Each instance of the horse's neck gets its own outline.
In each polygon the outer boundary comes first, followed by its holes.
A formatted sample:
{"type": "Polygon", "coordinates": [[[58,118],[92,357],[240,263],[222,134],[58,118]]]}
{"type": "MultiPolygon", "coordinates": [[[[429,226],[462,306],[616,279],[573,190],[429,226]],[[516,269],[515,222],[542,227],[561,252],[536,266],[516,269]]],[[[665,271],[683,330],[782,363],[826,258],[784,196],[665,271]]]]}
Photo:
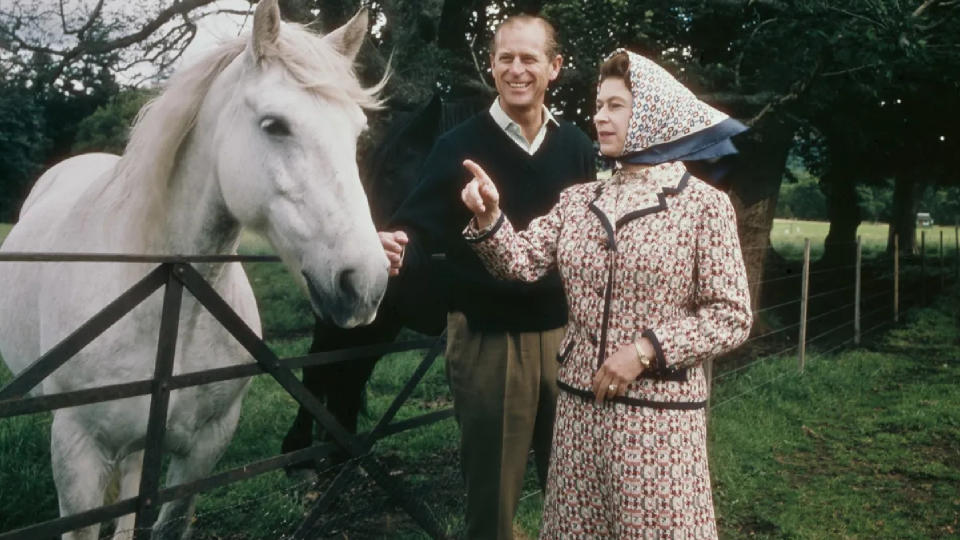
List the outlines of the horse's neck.
{"type": "MultiPolygon", "coordinates": [[[[114,232],[106,247],[107,251],[131,253],[189,255],[211,255],[235,253],[238,242],[240,227],[227,211],[216,181],[211,138],[198,127],[198,132],[191,134],[183,144],[170,178],[159,189],[131,189],[118,182],[106,187],[117,191],[106,198],[125,199],[125,203],[114,208],[115,214],[98,216],[85,213],[91,219],[105,219],[115,223],[124,223],[124,227],[114,232]]],[[[201,264],[195,265],[208,280],[216,281],[222,273],[223,264],[201,264]]],[[[124,183],[139,180],[127,178],[124,183]]]]}
{"type": "MultiPolygon", "coordinates": [[[[209,142],[214,138],[199,130],[188,137],[169,182],[162,233],[153,240],[162,244],[164,253],[212,255],[235,253],[239,241],[240,225],[229,213],[221,195],[215,172],[213,148],[209,142]]],[[[222,273],[222,264],[195,265],[209,279],[217,279],[222,273]]]]}
{"type": "Polygon", "coordinates": [[[210,138],[201,133],[190,135],[170,181],[165,212],[164,237],[157,240],[164,241],[166,252],[189,254],[223,254],[235,252],[241,226],[229,213],[221,195],[216,177],[212,150],[207,142],[210,138]]]}

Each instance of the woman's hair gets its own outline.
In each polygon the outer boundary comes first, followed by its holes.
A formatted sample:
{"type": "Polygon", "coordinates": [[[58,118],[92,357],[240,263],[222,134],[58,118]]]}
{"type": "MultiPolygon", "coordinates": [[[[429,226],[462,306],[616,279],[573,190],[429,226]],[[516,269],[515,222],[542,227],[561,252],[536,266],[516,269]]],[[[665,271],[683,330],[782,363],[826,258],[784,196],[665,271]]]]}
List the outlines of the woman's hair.
{"type": "Polygon", "coordinates": [[[619,78],[623,80],[627,89],[632,91],[632,87],[629,74],[629,57],[625,52],[621,52],[607,59],[600,67],[600,72],[599,81],[602,82],[608,78],[619,78]]]}

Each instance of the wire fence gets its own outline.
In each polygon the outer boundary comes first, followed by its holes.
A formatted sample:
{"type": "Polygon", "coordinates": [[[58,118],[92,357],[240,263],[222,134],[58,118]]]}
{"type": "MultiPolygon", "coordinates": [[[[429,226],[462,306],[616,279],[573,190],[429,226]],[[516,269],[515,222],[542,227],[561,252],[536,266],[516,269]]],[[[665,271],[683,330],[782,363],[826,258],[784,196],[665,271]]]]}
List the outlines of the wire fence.
{"type": "Polygon", "coordinates": [[[811,270],[810,241],[806,238],[802,273],[762,280],[754,283],[766,287],[773,285],[779,289],[789,286],[784,280],[800,281],[793,296],[781,297],[770,304],[753,311],[755,317],[766,315],[778,316],[795,308],[800,315],[797,321],[761,330],[747,339],[743,346],[757,346],[772,339],[771,349],[781,345],[775,352],[765,352],[748,361],[714,374],[713,365],[707,368],[711,391],[758,365],[784,362],[783,371],[719,401],[710,400],[708,410],[715,410],[784,379],[801,375],[807,358],[806,347],[815,344],[818,356],[826,356],[852,345],[858,345],[864,336],[871,335],[897,322],[905,304],[925,304],[934,290],[960,281],[960,230],[955,229],[953,253],[944,249],[944,234],[940,232],[938,245],[931,248],[927,245],[925,231],[920,232],[917,250],[906,258],[900,254],[898,238],[893,239],[894,251],[889,255],[883,254],[866,263],[862,259],[862,240],[846,245],[855,255],[856,263],[811,270]],[[912,276],[909,290],[905,290],[901,282],[905,274],[912,276]],[[853,280],[853,284],[836,287],[838,278],[853,280]],[[809,328],[817,328],[816,334],[806,335],[809,328]],[[791,359],[795,360],[795,368],[786,365],[791,359]],[[864,321],[870,324],[865,330],[860,329],[864,321]],[[796,341],[789,343],[793,336],[792,331],[797,333],[796,341]],[[830,287],[822,291],[816,289],[823,286],[830,287]]]}
{"type": "MultiPolygon", "coordinates": [[[[858,254],[856,263],[848,264],[849,258],[838,266],[811,269],[809,239],[804,253],[803,272],[776,276],[750,283],[768,289],[775,288],[781,292],[770,304],[753,311],[755,319],[771,319],[771,324],[759,326],[743,345],[763,351],[750,359],[715,373],[712,364],[707,367],[711,389],[736,382],[737,393],[709,403],[708,411],[717,410],[784,380],[801,376],[807,357],[806,346],[816,346],[816,359],[856,344],[896,322],[904,306],[923,301],[948,282],[955,282],[960,274],[960,250],[953,250],[953,264],[945,257],[942,241],[939,250],[932,251],[921,238],[919,252],[903,262],[897,249],[891,256],[880,256],[864,263],[859,256],[862,246],[859,241],[848,246],[858,254]],[[774,363],[780,372],[757,382],[741,376],[756,366],[774,363]],[[901,280],[906,273],[916,277],[908,288],[902,287],[901,280]]],[[[315,478],[286,484],[276,489],[267,490],[231,503],[200,511],[192,519],[201,523],[219,519],[241,510],[257,508],[270,499],[289,501],[289,516],[278,522],[271,534],[276,538],[284,538],[302,515],[302,500],[310,492],[325,489],[315,478]]],[[[349,527],[349,510],[330,519],[333,526],[349,527]]],[[[345,467],[341,462],[319,471],[319,477],[327,476],[345,467]]],[[[148,532],[147,528],[105,533],[105,537],[148,532]]],[[[49,416],[37,415],[32,418],[38,428],[49,426],[49,416]]],[[[541,491],[527,489],[521,500],[537,496],[541,491]]],[[[420,496],[419,490],[415,487],[408,495],[420,496]]],[[[442,480],[456,482],[456,477],[442,480]]],[[[431,488],[427,485],[421,489],[425,492],[431,488]]],[[[455,466],[450,475],[456,476],[455,466]]],[[[764,246],[752,249],[768,249],[764,246]]]]}

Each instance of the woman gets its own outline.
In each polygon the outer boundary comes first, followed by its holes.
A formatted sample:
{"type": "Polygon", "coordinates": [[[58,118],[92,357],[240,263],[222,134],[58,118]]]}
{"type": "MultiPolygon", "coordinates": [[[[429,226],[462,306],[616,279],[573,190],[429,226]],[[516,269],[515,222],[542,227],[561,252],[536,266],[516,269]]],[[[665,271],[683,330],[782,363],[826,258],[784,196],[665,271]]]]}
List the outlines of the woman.
{"type": "Polygon", "coordinates": [[[467,160],[464,165],[475,175],[462,192],[463,201],[476,216],[464,232],[489,271],[502,278],[534,281],[556,265],[562,275],[571,319],[561,349],[558,384],[561,388],[543,518],[542,538],[717,538],[707,461],[704,407],[708,390],[701,363],[739,345],[747,338],[752,321],[747,284],[732,206],[726,195],[689,174],[681,160],[698,161],[736,152],[728,138],[746,128],[705,104],[651,60],[619,49],[602,65],[595,120],[602,154],[618,159],[618,168],[609,180],[568,187],[550,213],[533,221],[525,232],[516,232],[500,211],[497,188],[478,165],[467,160]]]}

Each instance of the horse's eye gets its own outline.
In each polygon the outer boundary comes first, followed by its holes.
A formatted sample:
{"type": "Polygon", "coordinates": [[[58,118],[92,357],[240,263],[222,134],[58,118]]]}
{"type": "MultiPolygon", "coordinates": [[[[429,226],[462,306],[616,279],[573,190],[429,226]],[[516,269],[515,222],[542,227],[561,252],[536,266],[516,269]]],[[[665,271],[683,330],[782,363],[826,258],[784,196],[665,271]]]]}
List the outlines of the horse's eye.
{"type": "Polygon", "coordinates": [[[289,136],[291,133],[288,125],[284,120],[274,117],[266,117],[260,121],[260,128],[269,135],[276,136],[289,136]]]}

